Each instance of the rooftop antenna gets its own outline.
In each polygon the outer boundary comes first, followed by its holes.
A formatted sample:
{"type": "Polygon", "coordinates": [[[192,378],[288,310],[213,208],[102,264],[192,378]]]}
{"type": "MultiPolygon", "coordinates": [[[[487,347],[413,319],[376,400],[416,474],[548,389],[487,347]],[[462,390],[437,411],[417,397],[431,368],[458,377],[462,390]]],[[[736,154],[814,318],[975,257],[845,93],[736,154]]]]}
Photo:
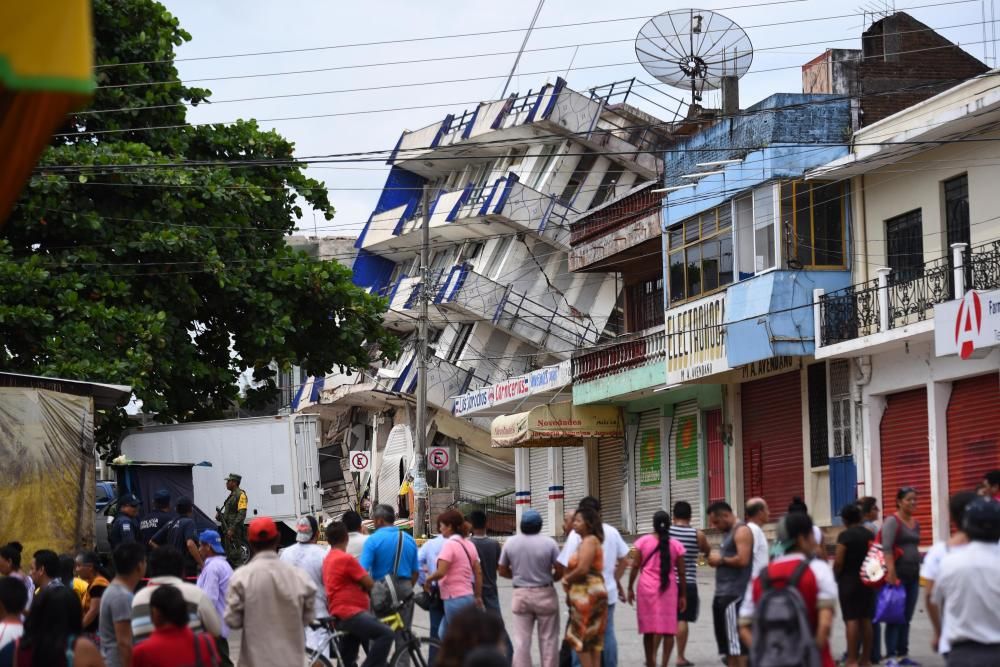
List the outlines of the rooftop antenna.
{"type": "Polygon", "coordinates": [[[661,14],[649,20],[640,30],[635,42],[635,49],[639,61],[649,74],[661,82],[671,86],[690,90],[692,106],[701,102],[704,89],[721,89],[724,79],[736,80],[746,74],[752,62],[753,52],[751,41],[743,29],[724,15],[709,10],[693,9],[678,9],[661,14]]]}

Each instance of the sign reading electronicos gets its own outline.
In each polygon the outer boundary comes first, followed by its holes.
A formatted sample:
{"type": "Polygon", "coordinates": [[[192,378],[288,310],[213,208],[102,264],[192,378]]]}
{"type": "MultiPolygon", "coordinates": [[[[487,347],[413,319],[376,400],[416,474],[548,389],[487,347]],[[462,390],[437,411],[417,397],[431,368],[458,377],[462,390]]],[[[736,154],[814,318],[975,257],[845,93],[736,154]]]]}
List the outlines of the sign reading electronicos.
{"type": "Polygon", "coordinates": [[[729,370],[725,346],[724,323],[726,294],[723,292],[689,304],[669,309],[666,313],[667,385],[686,382],[729,370]]]}
{"type": "Polygon", "coordinates": [[[991,347],[1000,345],[1000,290],[986,291],[969,290],[963,298],[935,306],[935,350],[937,356],[958,355],[963,359],[986,354],[991,347]]]}

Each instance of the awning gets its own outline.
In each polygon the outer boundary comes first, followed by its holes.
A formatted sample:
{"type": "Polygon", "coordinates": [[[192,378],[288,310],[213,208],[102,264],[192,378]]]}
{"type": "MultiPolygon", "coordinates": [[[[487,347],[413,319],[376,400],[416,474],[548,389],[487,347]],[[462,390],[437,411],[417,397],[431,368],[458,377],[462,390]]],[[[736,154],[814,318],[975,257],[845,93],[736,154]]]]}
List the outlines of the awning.
{"type": "Polygon", "coordinates": [[[495,418],[491,427],[491,444],[494,448],[582,446],[582,438],[607,437],[623,437],[623,428],[620,410],[617,406],[603,405],[576,406],[567,402],[537,406],[529,411],[495,418]]]}
{"type": "Polygon", "coordinates": [[[0,93],[0,228],[34,167],[39,155],[50,142],[53,131],[64,122],[66,114],[83,105],[94,91],[92,26],[90,0],[54,0],[38,3],[9,0],[0,3],[0,93]]]}

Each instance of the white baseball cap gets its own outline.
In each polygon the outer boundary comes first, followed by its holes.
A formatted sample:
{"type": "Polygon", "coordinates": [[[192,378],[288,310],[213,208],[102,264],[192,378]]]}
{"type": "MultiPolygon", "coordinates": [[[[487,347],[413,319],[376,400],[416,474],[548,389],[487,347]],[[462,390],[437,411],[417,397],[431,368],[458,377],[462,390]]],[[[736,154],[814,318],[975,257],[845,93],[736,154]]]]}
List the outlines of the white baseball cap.
{"type": "Polygon", "coordinates": [[[312,525],[308,517],[300,517],[296,523],[296,541],[302,543],[310,542],[313,538],[314,532],[312,525]]]}

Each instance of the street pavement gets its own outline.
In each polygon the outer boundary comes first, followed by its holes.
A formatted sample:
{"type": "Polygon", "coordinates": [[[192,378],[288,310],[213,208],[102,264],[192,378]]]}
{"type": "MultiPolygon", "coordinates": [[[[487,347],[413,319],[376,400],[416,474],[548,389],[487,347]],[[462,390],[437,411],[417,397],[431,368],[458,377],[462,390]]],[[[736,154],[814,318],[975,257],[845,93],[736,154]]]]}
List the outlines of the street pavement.
{"type": "MultiPolygon", "coordinates": [[[[714,573],[708,566],[700,566],[698,582],[701,605],[700,618],[691,628],[687,655],[688,659],[699,665],[720,665],[715,643],[711,615],[711,601],[714,590],[714,573]]],[[[620,602],[616,605],[615,624],[619,650],[619,664],[623,667],[636,667],[645,664],[641,637],[638,633],[635,608],[620,602]]],[[[925,667],[937,667],[945,665],[943,659],[931,650],[932,627],[925,611],[923,589],[921,589],[921,598],[913,618],[910,636],[910,657],[925,667]]],[[[845,649],[844,625],[838,611],[834,619],[833,644],[834,657],[839,659],[845,649]]],[[[512,587],[509,580],[499,579],[500,598],[505,620],[509,625],[513,619],[510,611],[512,587]]],[[[429,635],[429,618],[427,613],[417,607],[414,617],[414,631],[423,637],[429,635]]],[[[240,633],[235,631],[230,639],[233,657],[238,656],[240,633]]],[[[540,665],[536,634],[532,652],[534,665],[540,665]]],[[[669,664],[674,665],[676,658],[676,648],[669,664]]],[[[560,621],[565,625],[566,617],[564,610],[560,621]]],[[[627,583],[627,571],[622,581],[627,583]]]]}

